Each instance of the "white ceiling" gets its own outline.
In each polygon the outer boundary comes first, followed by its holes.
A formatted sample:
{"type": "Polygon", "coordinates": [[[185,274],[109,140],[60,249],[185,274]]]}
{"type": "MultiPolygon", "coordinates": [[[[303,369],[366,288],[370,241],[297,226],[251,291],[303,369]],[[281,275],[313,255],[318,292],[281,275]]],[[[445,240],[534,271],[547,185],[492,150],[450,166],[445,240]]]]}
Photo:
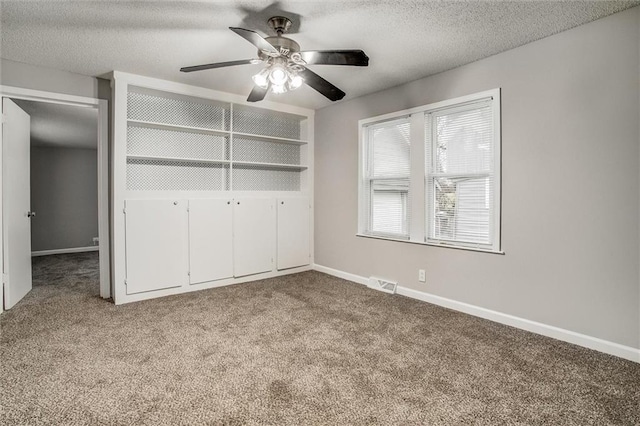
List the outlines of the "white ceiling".
{"type": "Polygon", "coordinates": [[[97,109],[93,108],[20,100],[13,101],[31,116],[31,146],[68,148],[97,149],[98,121],[97,109]]]}
{"type": "MultiPolygon", "coordinates": [[[[385,1],[337,0],[307,1],[202,0],[198,1],[83,1],[79,2],[43,1],[1,1],[1,56],[7,59],[60,69],[91,76],[103,76],[112,70],[116,70],[171,80],[248,96],[252,86],[251,76],[260,69],[260,65],[249,65],[184,74],[179,72],[179,67],[256,57],[256,48],[229,30],[228,26],[237,26],[268,34],[267,18],[281,14],[294,18],[294,38],[304,50],[363,49],[371,59],[369,68],[325,66],[309,67],[345,91],[348,99],[394,86],[456,67],[527,43],[637,5],[640,1],[385,1]]],[[[283,95],[269,94],[266,99],[316,109],[331,103],[308,86],[283,95]]]]}

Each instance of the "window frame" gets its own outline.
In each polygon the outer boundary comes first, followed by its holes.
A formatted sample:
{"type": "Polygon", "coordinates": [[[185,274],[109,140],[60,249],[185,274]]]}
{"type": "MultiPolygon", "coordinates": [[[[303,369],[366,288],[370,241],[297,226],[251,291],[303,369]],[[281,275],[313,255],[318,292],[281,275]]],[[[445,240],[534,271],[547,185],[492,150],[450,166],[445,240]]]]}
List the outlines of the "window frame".
{"type": "Polygon", "coordinates": [[[357,236],[387,240],[413,243],[432,246],[504,254],[501,250],[501,229],[502,213],[501,190],[501,93],[500,88],[489,90],[378,116],[359,120],[358,125],[359,152],[358,163],[358,223],[357,236]],[[430,216],[434,210],[430,207],[427,168],[427,161],[434,161],[433,157],[427,157],[433,149],[434,138],[426,134],[426,124],[429,119],[429,115],[444,110],[467,108],[484,100],[490,100],[493,114],[493,154],[491,158],[492,170],[488,174],[493,176],[493,203],[490,211],[493,215],[489,229],[491,244],[472,243],[430,238],[430,216]],[[365,180],[368,176],[365,168],[368,163],[368,127],[408,117],[410,122],[410,166],[411,164],[409,187],[410,194],[409,216],[409,238],[400,238],[394,235],[386,235],[368,232],[371,206],[365,202],[364,192],[367,187],[365,180]]]}
{"type": "MultiPolygon", "coordinates": [[[[373,164],[373,156],[374,152],[369,148],[373,140],[373,131],[394,123],[408,122],[410,125],[409,116],[405,115],[400,115],[392,119],[379,121],[360,127],[366,141],[363,145],[363,151],[360,183],[359,196],[364,197],[364,191],[370,190],[367,198],[370,202],[368,204],[362,203],[365,209],[364,224],[363,231],[367,236],[394,239],[401,241],[405,241],[409,239],[411,230],[410,221],[410,196],[411,190],[410,186],[411,176],[411,171],[407,177],[401,175],[384,177],[373,177],[371,168],[373,164]],[[403,211],[405,212],[403,220],[403,227],[408,231],[401,234],[369,231],[374,221],[373,214],[373,202],[374,182],[379,181],[384,181],[403,180],[408,179],[407,191],[396,191],[403,193],[403,211]]],[[[411,145],[408,151],[411,152],[411,145]]]]}

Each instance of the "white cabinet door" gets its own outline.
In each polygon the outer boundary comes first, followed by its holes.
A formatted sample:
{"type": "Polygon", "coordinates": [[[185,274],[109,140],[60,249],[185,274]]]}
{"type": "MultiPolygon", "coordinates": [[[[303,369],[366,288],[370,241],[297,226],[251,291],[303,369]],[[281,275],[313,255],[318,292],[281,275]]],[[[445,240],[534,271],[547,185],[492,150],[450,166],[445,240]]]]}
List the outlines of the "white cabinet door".
{"type": "Polygon", "coordinates": [[[309,264],[310,260],[310,210],[308,198],[282,198],[277,200],[277,269],[281,270],[309,264]]]}
{"type": "Polygon", "coordinates": [[[234,273],[236,277],[259,273],[272,271],[275,245],[275,217],[273,205],[274,199],[261,199],[247,198],[245,199],[235,199],[233,203],[233,251],[234,273]]]}
{"type": "Polygon", "coordinates": [[[189,249],[190,283],[194,284],[233,277],[233,260],[232,256],[233,238],[232,220],[233,212],[232,201],[223,199],[194,199],[189,201],[189,249]]]}
{"type": "Polygon", "coordinates": [[[183,200],[126,200],[125,230],[127,294],[131,294],[182,286],[188,282],[188,227],[187,202],[183,200]]]}

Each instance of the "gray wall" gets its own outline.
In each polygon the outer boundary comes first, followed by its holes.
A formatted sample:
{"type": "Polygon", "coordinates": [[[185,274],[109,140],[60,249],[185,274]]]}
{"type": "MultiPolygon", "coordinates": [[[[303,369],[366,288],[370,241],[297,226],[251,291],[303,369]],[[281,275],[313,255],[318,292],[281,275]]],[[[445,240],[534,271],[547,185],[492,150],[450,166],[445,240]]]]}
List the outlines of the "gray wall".
{"type": "Polygon", "coordinates": [[[32,221],[32,251],[84,247],[93,246],[92,238],[98,236],[97,181],[97,151],[92,149],[55,148],[33,146],[31,150],[31,209],[36,212],[36,216],[32,221]]]}
{"type": "Polygon", "coordinates": [[[315,263],[366,277],[373,275],[397,280],[399,285],[637,348],[640,347],[639,206],[640,120],[640,8],[637,7],[486,59],[388,90],[318,110],[315,119],[315,263]],[[502,247],[506,254],[500,255],[357,237],[357,120],[498,87],[502,88],[503,172],[502,247]],[[427,270],[427,284],[417,282],[419,267],[427,270]]]}

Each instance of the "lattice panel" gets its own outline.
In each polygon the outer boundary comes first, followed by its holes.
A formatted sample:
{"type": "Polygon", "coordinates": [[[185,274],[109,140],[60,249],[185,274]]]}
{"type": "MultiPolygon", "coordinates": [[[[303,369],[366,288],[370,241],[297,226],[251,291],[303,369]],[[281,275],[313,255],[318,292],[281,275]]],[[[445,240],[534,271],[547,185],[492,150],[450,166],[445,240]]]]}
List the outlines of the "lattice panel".
{"type": "Polygon", "coordinates": [[[233,190],[240,191],[300,191],[300,177],[301,173],[299,170],[281,169],[266,169],[259,166],[234,166],[232,174],[233,176],[233,190]]]}
{"type": "Polygon", "coordinates": [[[190,190],[203,190],[214,191],[227,189],[228,175],[228,166],[210,163],[199,163],[164,160],[150,160],[128,159],[127,164],[127,190],[167,190],[171,191],[190,190]]]}
{"type": "Polygon", "coordinates": [[[128,117],[129,119],[201,128],[223,130],[228,130],[229,109],[222,106],[179,99],[174,99],[133,92],[128,92],[128,117]]]}
{"type": "Polygon", "coordinates": [[[239,161],[260,162],[267,163],[300,165],[300,146],[292,144],[280,143],[237,137],[234,137],[233,142],[233,161],[239,161]]]}
{"type": "Polygon", "coordinates": [[[127,155],[139,155],[188,158],[219,160],[228,160],[228,138],[224,136],[213,135],[198,133],[182,132],[170,130],[128,126],[127,155]]]}
{"type": "Polygon", "coordinates": [[[296,117],[271,113],[259,110],[252,110],[236,108],[233,114],[233,130],[237,132],[261,135],[279,137],[293,139],[300,139],[300,120],[296,117]]]}

